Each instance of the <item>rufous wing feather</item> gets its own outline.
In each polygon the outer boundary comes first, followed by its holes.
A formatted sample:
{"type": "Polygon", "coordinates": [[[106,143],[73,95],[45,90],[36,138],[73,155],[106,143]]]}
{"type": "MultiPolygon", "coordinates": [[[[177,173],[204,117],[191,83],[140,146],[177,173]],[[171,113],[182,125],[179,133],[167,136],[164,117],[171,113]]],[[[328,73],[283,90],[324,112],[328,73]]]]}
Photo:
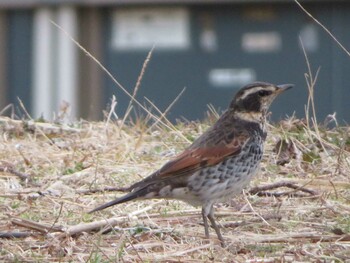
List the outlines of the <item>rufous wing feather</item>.
{"type": "Polygon", "coordinates": [[[231,144],[221,145],[211,147],[207,147],[190,149],[185,150],[184,152],[177,156],[172,160],[167,163],[159,170],[157,175],[160,177],[164,177],[173,175],[179,173],[183,173],[187,171],[195,171],[200,167],[207,166],[211,166],[223,161],[226,157],[235,155],[239,153],[241,149],[242,144],[235,141],[234,140],[231,144]]]}

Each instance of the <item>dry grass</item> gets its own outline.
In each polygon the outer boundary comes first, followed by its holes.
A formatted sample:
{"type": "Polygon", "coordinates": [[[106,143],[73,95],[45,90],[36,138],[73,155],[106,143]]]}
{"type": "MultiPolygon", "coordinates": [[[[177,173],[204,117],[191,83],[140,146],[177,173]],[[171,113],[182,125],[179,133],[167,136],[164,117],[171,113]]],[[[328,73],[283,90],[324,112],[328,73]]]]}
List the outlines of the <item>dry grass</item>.
{"type": "MultiPolygon", "coordinates": [[[[236,198],[232,202],[217,205],[216,211],[228,244],[226,248],[221,248],[213,231],[210,240],[205,240],[200,210],[178,201],[156,200],[123,204],[92,215],[85,213],[99,204],[115,198],[120,193],[106,191],[87,194],[90,190],[111,186],[123,187],[147,175],[189,144],[184,138],[191,141],[205,130],[210,123],[180,123],[176,127],[180,132],[154,126],[151,130],[141,121],[120,126],[119,122],[111,120],[97,123],[81,122],[69,127],[46,123],[35,123],[1,118],[1,143],[0,210],[0,232],[27,235],[19,238],[1,238],[0,261],[21,262],[156,262],[296,262],[344,262],[350,258],[350,153],[349,127],[339,127],[328,129],[319,127],[317,134],[301,120],[291,118],[271,127],[261,172],[251,185],[264,185],[281,181],[290,181],[318,192],[316,196],[292,194],[268,197],[247,194],[236,198]],[[115,227],[107,233],[97,232],[86,232],[75,227],[86,227],[88,223],[113,218],[115,227]],[[280,157],[273,150],[280,139],[286,139],[294,145],[293,150],[283,151],[287,163],[283,166],[275,164],[280,157]]],[[[289,190],[279,188],[271,191],[275,193],[289,190]]]]}
{"type": "Polygon", "coordinates": [[[131,99],[126,116],[131,112],[134,103],[148,112],[148,118],[127,124],[125,119],[118,121],[113,120],[116,101],[112,101],[111,108],[105,121],[96,123],[81,122],[68,126],[0,118],[0,194],[0,258],[0,262],[350,262],[350,127],[329,128],[316,125],[313,91],[317,75],[314,79],[308,61],[309,71],[306,77],[310,95],[305,121],[292,118],[270,127],[261,173],[252,182],[251,186],[290,185],[294,188],[264,189],[265,193],[253,191],[237,197],[227,203],[216,205],[216,211],[227,246],[222,248],[212,231],[210,240],[205,240],[200,210],[178,201],[155,200],[122,204],[92,215],[85,213],[97,205],[110,200],[121,193],[108,191],[112,187],[124,187],[154,171],[175,154],[183,149],[209,126],[216,117],[215,113],[204,123],[180,123],[175,126],[167,121],[162,112],[151,113],[144,106],[134,99],[151,53],[146,60],[134,90],[134,94],[129,94],[108,71],[108,70],[75,40],[68,36],[84,52],[96,62],[131,99]]]}

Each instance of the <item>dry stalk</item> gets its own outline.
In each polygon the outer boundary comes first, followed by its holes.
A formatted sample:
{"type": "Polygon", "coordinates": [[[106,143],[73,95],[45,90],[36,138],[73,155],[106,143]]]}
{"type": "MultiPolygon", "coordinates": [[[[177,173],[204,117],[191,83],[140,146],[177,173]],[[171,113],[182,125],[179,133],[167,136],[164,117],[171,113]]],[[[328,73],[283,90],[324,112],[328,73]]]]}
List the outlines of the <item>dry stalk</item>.
{"type": "Polygon", "coordinates": [[[248,199],[246,194],[244,190],[243,191],[244,198],[249,207],[253,213],[259,217],[267,226],[272,227],[259,213],[255,211],[255,210],[248,199]]]}
{"type": "Polygon", "coordinates": [[[26,115],[28,119],[32,120],[32,118],[26,109],[21,99],[17,97],[17,99],[19,103],[20,106],[26,115]]]}
{"type": "Polygon", "coordinates": [[[154,102],[153,104],[148,98],[145,98],[160,114],[159,118],[145,131],[148,132],[159,123],[164,119],[168,124],[171,127],[175,128],[173,124],[169,121],[166,119],[166,115],[170,110],[176,102],[177,102],[184,92],[186,88],[183,88],[182,90],[176,97],[169,105],[165,110],[164,112],[161,112],[155,104],[154,106],[154,102]]]}
{"type": "MultiPolygon", "coordinates": [[[[25,174],[35,175],[35,179],[39,186],[36,190],[20,183],[20,188],[10,188],[10,181],[20,181],[17,177],[2,173],[0,177],[0,189],[3,193],[0,204],[2,211],[0,229],[1,244],[0,262],[54,262],[143,262],[161,261],[166,262],[232,262],[274,262],[278,261],[293,262],[297,261],[310,262],[315,258],[319,261],[340,258],[345,262],[349,257],[344,254],[349,248],[348,219],[350,214],[349,201],[350,184],[347,176],[339,173],[332,173],[334,167],[339,166],[339,155],[349,153],[337,150],[336,145],[327,143],[321,138],[330,155],[327,164],[312,163],[311,169],[301,174],[296,173],[293,166],[277,167],[271,164],[271,170],[263,170],[261,177],[269,184],[282,180],[285,175],[292,177],[291,192],[283,192],[287,194],[298,192],[305,193],[306,198],[283,198],[283,202],[274,198],[254,198],[253,211],[238,211],[228,204],[218,205],[216,216],[220,217],[223,226],[230,227],[241,226],[237,229],[225,228],[225,235],[230,241],[230,247],[226,249],[219,247],[213,239],[209,242],[204,239],[199,209],[192,208],[179,202],[160,203],[149,201],[142,203],[130,203],[114,209],[123,215],[86,224],[83,223],[113,212],[109,211],[89,217],[84,213],[91,204],[106,198],[108,194],[91,196],[81,194],[75,189],[88,189],[95,175],[97,190],[122,190],[113,187],[103,189],[104,185],[114,185],[112,178],[122,185],[151,169],[150,165],[159,155],[154,150],[157,146],[162,153],[164,145],[158,141],[158,137],[143,132],[144,144],[136,151],[132,151],[134,143],[138,136],[141,124],[125,125],[120,132],[124,135],[123,141],[113,134],[118,134],[118,130],[115,126],[104,123],[86,123],[81,123],[83,132],[71,133],[67,130],[48,136],[50,143],[37,132],[33,140],[32,131],[22,130],[19,135],[13,130],[6,130],[5,123],[1,136],[1,160],[11,164],[25,174]],[[28,196],[32,193],[47,193],[47,187],[57,180],[61,180],[62,174],[68,167],[73,170],[64,183],[71,188],[72,192],[53,197],[45,194],[34,200],[28,196]],[[17,144],[25,145],[23,153],[31,162],[31,166],[18,167],[18,162],[22,163],[15,148],[17,144]],[[84,162],[83,167],[94,165],[94,172],[74,170],[74,163],[84,162]],[[151,226],[146,231],[130,236],[128,230],[138,228],[139,224],[151,226]],[[86,231],[98,231],[102,229],[110,229],[113,224],[112,230],[116,232],[108,235],[84,233],[86,231]],[[259,215],[271,224],[275,225],[270,219],[283,220],[276,222],[277,228],[266,227],[259,215]],[[58,215],[52,212],[53,206],[60,208],[63,200],[65,205],[58,215]],[[109,131],[108,143],[105,142],[106,135],[103,130],[109,131]],[[312,195],[313,191],[322,193],[322,197],[312,195]],[[236,219],[246,223],[234,223],[236,219]]],[[[309,109],[310,117],[308,126],[304,127],[307,142],[315,140],[321,135],[309,129],[313,125],[312,116],[312,106],[310,100],[309,109]]],[[[160,137],[169,138],[169,147],[177,150],[177,142],[161,123],[167,120],[162,118],[158,130],[160,137]]],[[[191,126],[182,125],[182,135],[193,135],[193,123],[191,126]]],[[[272,145],[268,140],[266,153],[271,159],[272,153],[268,150],[272,145]]],[[[349,165],[349,158],[343,157],[344,165],[349,165]]],[[[276,134],[280,134],[281,129],[275,129],[276,134]]],[[[113,111],[108,121],[113,120],[113,111]]],[[[238,202],[245,203],[242,197],[238,202]]],[[[93,194],[93,190],[88,190],[89,194],[93,194]]],[[[45,134],[45,129],[39,126],[45,134]]],[[[337,130],[333,136],[338,136],[337,130]]],[[[166,114],[167,110],[159,115],[166,114]]]]}
{"type": "Polygon", "coordinates": [[[209,113],[210,114],[213,116],[214,116],[215,119],[219,119],[220,115],[220,113],[218,113],[217,109],[211,104],[208,105],[209,113]]]}
{"type": "Polygon", "coordinates": [[[348,56],[350,56],[350,52],[343,46],[331,32],[320,22],[310,13],[300,4],[298,0],[294,0],[296,4],[300,7],[305,14],[306,14],[313,20],[329,35],[339,46],[348,56]]]}
{"type": "Polygon", "coordinates": [[[131,111],[132,105],[134,100],[135,102],[136,98],[136,95],[138,91],[141,86],[141,82],[145,72],[148,64],[151,58],[155,46],[153,46],[149,52],[144,62],[139,75],[133,91],[132,97],[130,100],[122,121],[121,126],[122,127],[124,126],[125,122],[131,111]]]}
{"type": "MultiPolygon", "coordinates": [[[[51,23],[63,32],[77,47],[95,62],[108,76],[128,97],[149,115],[153,118],[156,119],[158,118],[145,107],[135,98],[130,94],[127,90],[111,73],[102,63],[85,48],[75,39],[65,30],[59,25],[51,20],[51,23]]],[[[186,141],[186,138],[179,130],[175,129],[175,130],[162,121],[160,121],[164,126],[175,132],[182,138],[186,141]]]]}
{"type": "Polygon", "coordinates": [[[11,117],[11,119],[15,119],[15,113],[14,104],[9,104],[3,108],[0,112],[0,116],[4,115],[7,111],[11,112],[9,114],[11,117]]]}
{"type": "Polygon", "coordinates": [[[196,252],[194,251],[199,251],[201,250],[210,248],[213,245],[209,243],[210,244],[201,245],[203,246],[196,247],[182,251],[180,251],[173,253],[169,255],[165,255],[155,258],[158,260],[166,259],[168,257],[176,257],[191,253],[196,252]]]}
{"type": "MultiPolygon", "coordinates": [[[[308,132],[312,135],[312,127],[314,128],[315,132],[315,138],[320,142],[321,146],[326,153],[328,153],[325,147],[324,146],[322,138],[320,134],[318,125],[317,121],[315,104],[314,99],[314,89],[317,79],[319,72],[319,68],[316,72],[315,78],[313,75],[308,57],[302,41],[300,39],[300,41],[306,62],[308,68],[308,72],[309,73],[305,74],[305,79],[307,83],[308,91],[308,101],[306,107],[305,114],[307,122],[307,127],[306,132],[308,132]],[[311,119],[312,125],[310,125],[310,108],[311,106],[312,115],[311,119]]],[[[311,140],[313,136],[311,136],[309,136],[311,140]]]]}
{"type": "Polygon", "coordinates": [[[118,117],[115,111],[117,105],[117,101],[115,95],[112,95],[111,103],[109,112],[108,113],[108,114],[105,125],[105,133],[107,132],[108,128],[108,126],[113,115],[114,115],[117,120],[118,118],[118,117]]]}

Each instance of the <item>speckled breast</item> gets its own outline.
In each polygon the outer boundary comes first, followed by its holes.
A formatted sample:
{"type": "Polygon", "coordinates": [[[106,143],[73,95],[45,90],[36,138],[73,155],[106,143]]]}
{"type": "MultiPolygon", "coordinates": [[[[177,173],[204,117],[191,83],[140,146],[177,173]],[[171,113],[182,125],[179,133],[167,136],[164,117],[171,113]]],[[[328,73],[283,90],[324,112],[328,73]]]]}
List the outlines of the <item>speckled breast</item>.
{"type": "Polygon", "coordinates": [[[257,171],[263,154],[263,139],[258,136],[253,138],[246,143],[239,154],[231,157],[229,157],[215,166],[205,168],[193,174],[189,179],[188,187],[191,193],[204,203],[207,200],[220,200],[238,193],[249,183],[257,171]]]}

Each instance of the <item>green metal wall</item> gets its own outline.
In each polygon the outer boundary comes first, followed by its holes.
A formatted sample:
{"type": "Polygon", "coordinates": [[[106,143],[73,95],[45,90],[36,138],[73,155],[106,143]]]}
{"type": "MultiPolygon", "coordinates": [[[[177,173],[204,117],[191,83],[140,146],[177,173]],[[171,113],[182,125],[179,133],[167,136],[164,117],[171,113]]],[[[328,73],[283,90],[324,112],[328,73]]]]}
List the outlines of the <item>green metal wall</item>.
{"type": "MultiPolygon", "coordinates": [[[[281,97],[272,107],[273,119],[278,119],[294,112],[300,117],[304,117],[304,106],[307,101],[307,89],[304,74],[308,71],[303,53],[300,47],[299,36],[306,25],[313,23],[295,4],[266,4],[264,5],[221,5],[187,6],[190,13],[191,44],[189,48],[184,50],[155,50],[144,77],[137,97],[141,102],[146,97],[154,102],[160,109],[164,110],[185,86],[186,91],[172,109],[169,116],[173,120],[182,116],[188,119],[202,119],[209,103],[213,104],[217,108],[225,109],[232,97],[239,87],[235,86],[222,88],[214,86],[209,80],[209,72],[213,69],[233,68],[238,69],[250,68],[256,72],[256,79],[279,84],[286,83],[293,83],[297,86],[286,95],[281,97]],[[242,47],[242,36],[248,32],[278,32],[282,41],[281,48],[275,52],[246,52],[242,47]],[[200,35],[203,28],[203,17],[211,17],[212,23],[217,36],[217,50],[213,52],[207,52],[200,47],[200,35]],[[262,11],[262,18],[253,16],[258,10],[262,11]],[[264,12],[270,14],[265,17],[264,12]]],[[[315,50],[308,52],[310,62],[314,72],[320,67],[316,88],[316,103],[319,122],[329,114],[337,111],[338,120],[350,121],[349,109],[350,87],[350,59],[319,26],[313,28],[316,35],[317,45],[315,50]]],[[[107,9],[105,19],[105,61],[107,66],[117,78],[131,93],[148,52],[147,50],[137,51],[119,51],[111,48],[112,10],[107,9]]],[[[350,37],[348,30],[350,23],[350,4],[346,3],[329,4],[320,3],[306,5],[307,9],[330,29],[338,38],[344,44],[350,43],[350,37]]],[[[116,94],[118,102],[117,111],[122,117],[130,99],[106,77],[105,83],[106,93],[104,102],[108,102],[112,94],[116,94]]]]}
{"type": "Polygon", "coordinates": [[[15,11],[9,11],[7,19],[8,23],[7,37],[8,43],[7,61],[8,67],[7,66],[8,85],[7,100],[15,105],[17,114],[23,113],[23,111],[18,109],[18,98],[22,101],[28,112],[31,110],[31,98],[32,54],[32,38],[33,32],[32,28],[33,14],[31,10],[17,10],[15,11]]]}

